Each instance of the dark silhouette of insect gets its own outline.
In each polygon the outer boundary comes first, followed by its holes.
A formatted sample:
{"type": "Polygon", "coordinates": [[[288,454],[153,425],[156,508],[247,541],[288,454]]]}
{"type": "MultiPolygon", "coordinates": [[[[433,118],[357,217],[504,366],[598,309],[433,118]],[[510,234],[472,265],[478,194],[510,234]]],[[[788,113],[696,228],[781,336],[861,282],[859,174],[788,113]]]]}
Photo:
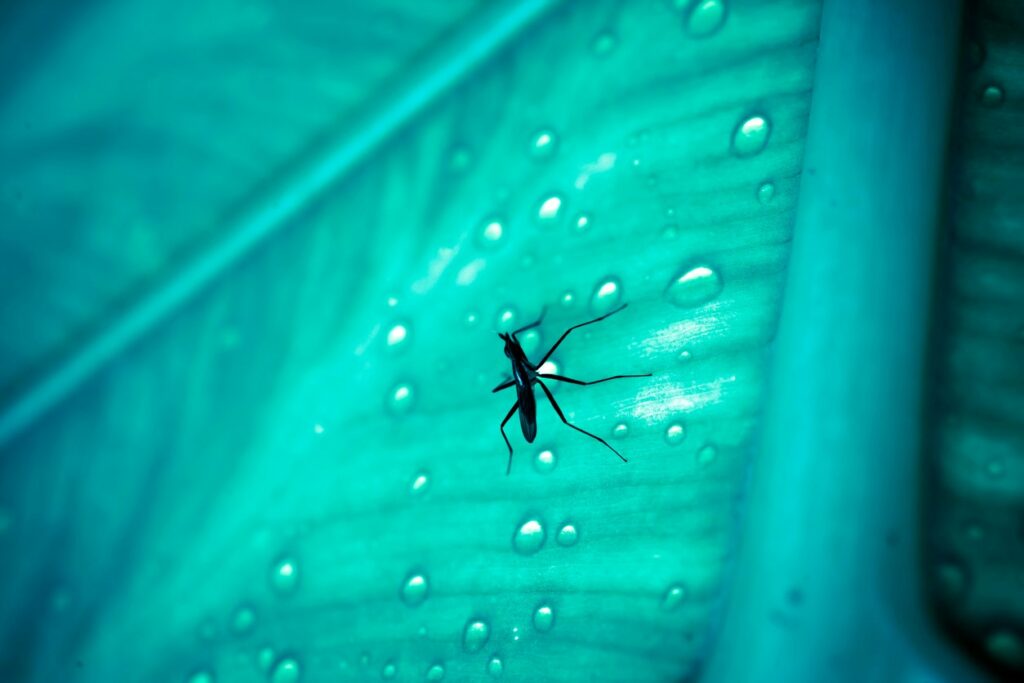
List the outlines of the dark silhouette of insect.
{"type": "Polygon", "coordinates": [[[492,393],[516,386],[517,400],[501,423],[500,430],[509,451],[507,475],[511,472],[513,449],[504,430],[506,424],[518,410],[523,435],[528,443],[533,443],[537,433],[536,404],[533,385],[539,385],[562,422],[573,429],[597,440],[617,455],[623,462],[627,462],[626,458],[602,438],[570,423],[567,419],[550,391],[541,378],[586,386],[622,378],[650,377],[651,373],[612,376],[592,381],[583,381],[556,374],[539,372],[539,368],[546,362],[562,342],[572,331],[584,326],[599,322],[626,308],[625,303],[617,309],[599,317],[570,327],[559,338],[538,363],[534,364],[528,359],[517,338],[517,334],[537,327],[543,322],[544,310],[537,321],[509,333],[501,333],[497,335],[505,342],[504,353],[512,363],[512,377],[493,388],[492,393]]]}

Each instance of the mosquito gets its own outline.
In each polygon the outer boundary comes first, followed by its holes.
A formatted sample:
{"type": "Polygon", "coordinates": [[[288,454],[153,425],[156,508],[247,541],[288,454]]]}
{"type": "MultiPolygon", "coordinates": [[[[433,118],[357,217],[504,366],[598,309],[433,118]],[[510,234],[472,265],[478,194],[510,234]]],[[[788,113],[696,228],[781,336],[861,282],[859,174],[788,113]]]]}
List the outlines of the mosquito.
{"type": "Polygon", "coordinates": [[[565,425],[598,441],[612,451],[624,462],[628,462],[626,458],[602,438],[569,422],[542,378],[578,385],[587,386],[617,379],[650,377],[652,373],[617,375],[591,381],[583,381],[556,374],[540,372],[540,368],[573,330],[599,322],[626,308],[626,304],[597,318],[569,327],[546,353],[538,363],[534,364],[527,357],[517,337],[519,333],[538,327],[542,323],[545,311],[541,312],[539,319],[510,333],[497,333],[505,343],[504,352],[512,363],[512,377],[493,388],[492,394],[516,386],[517,399],[501,423],[500,430],[509,451],[507,475],[511,472],[513,449],[504,428],[518,409],[520,416],[520,424],[524,438],[529,443],[533,442],[537,434],[536,402],[534,394],[534,384],[539,385],[558,416],[565,425]]]}

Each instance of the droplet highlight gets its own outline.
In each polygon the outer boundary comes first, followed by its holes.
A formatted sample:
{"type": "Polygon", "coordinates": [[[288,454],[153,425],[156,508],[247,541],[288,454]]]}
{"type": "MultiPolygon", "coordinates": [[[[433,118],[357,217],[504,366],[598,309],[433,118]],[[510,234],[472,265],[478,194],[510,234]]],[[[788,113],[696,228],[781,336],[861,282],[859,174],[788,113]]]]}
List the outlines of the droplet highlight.
{"type": "Polygon", "coordinates": [[[493,678],[497,678],[502,676],[504,672],[503,661],[496,655],[491,657],[487,664],[487,673],[493,678]]]}
{"type": "Polygon", "coordinates": [[[763,205],[766,205],[772,202],[776,193],[776,186],[771,182],[763,182],[758,188],[756,193],[758,202],[763,205]]]}
{"type": "Polygon", "coordinates": [[[297,563],[293,557],[286,556],[279,559],[274,565],[271,572],[271,583],[274,591],[281,595],[288,595],[294,592],[298,584],[299,572],[297,563]]]}
{"type": "Polygon", "coordinates": [[[979,97],[981,104],[986,107],[993,108],[1002,105],[1005,99],[1005,95],[1004,91],[1000,86],[993,84],[989,84],[981,90],[979,97]]]}
{"type": "Polygon", "coordinates": [[[546,226],[552,225],[557,222],[561,214],[564,202],[562,198],[558,195],[551,195],[542,200],[537,211],[537,219],[540,224],[546,226]]]}
{"type": "Polygon", "coordinates": [[[591,226],[591,218],[586,214],[580,214],[576,219],[574,223],[574,228],[577,233],[582,233],[588,231],[591,226]]]}
{"type": "Polygon", "coordinates": [[[415,395],[414,390],[411,384],[403,382],[396,385],[392,388],[388,395],[388,409],[394,415],[404,415],[410,412],[414,404],[415,395]]]}
{"type": "Polygon", "coordinates": [[[687,596],[687,590],[682,584],[672,584],[665,592],[662,597],[660,605],[662,610],[667,611],[672,611],[678,608],[685,600],[687,596]]]}
{"type": "Polygon", "coordinates": [[[732,141],[732,152],[739,157],[750,157],[758,154],[766,147],[771,133],[771,125],[767,118],[759,115],[749,117],[738,124],[733,132],[732,141]]]}
{"type": "Polygon", "coordinates": [[[466,623],[463,633],[463,648],[466,652],[471,653],[477,652],[483,648],[489,640],[490,632],[489,626],[485,621],[479,620],[472,620],[466,623]]]}
{"type": "Polygon", "coordinates": [[[596,314],[600,315],[614,310],[620,303],[622,299],[622,285],[619,279],[614,277],[608,277],[599,281],[595,286],[590,299],[590,308],[596,314]]]}
{"type": "Polygon", "coordinates": [[[629,426],[625,423],[617,423],[613,428],[612,432],[612,436],[617,439],[622,439],[626,437],[629,432],[629,426]]]}
{"type": "Polygon", "coordinates": [[[416,607],[423,603],[426,599],[428,595],[429,585],[426,575],[419,573],[412,573],[407,576],[402,585],[401,590],[401,599],[407,606],[416,607]]]}
{"type": "Polygon", "coordinates": [[[391,350],[398,350],[404,348],[407,344],[410,332],[408,325],[403,323],[396,323],[389,328],[386,337],[386,341],[387,347],[391,350]]]}
{"type": "Polygon", "coordinates": [[[500,332],[507,332],[515,329],[517,320],[517,310],[513,307],[509,306],[502,309],[498,312],[496,320],[496,329],[500,332]]]}
{"type": "Polygon", "coordinates": [[[516,530],[513,537],[513,546],[516,552],[523,555],[530,555],[535,553],[540,550],[546,539],[546,533],[541,522],[536,519],[530,519],[520,524],[516,530]]]}
{"type": "Polygon", "coordinates": [[[553,130],[547,128],[543,128],[538,130],[531,136],[530,149],[531,156],[536,159],[546,159],[552,157],[557,149],[557,137],[553,130]]]}
{"type": "Polygon", "coordinates": [[[534,467],[536,471],[543,474],[547,474],[553,471],[557,465],[557,458],[553,450],[549,449],[545,449],[538,452],[534,459],[534,467]]]}
{"type": "Polygon", "coordinates": [[[497,247],[502,243],[505,236],[505,228],[502,222],[496,218],[492,218],[484,221],[476,233],[476,241],[479,246],[486,249],[493,249],[497,247]]]}
{"type": "Polygon", "coordinates": [[[414,476],[412,481],[410,484],[410,493],[416,496],[420,496],[424,494],[428,488],[430,482],[428,473],[424,471],[420,471],[414,476]]]}
{"type": "Polygon", "coordinates": [[[560,546],[567,547],[573,546],[577,543],[579,536],[577,529],[574,524],[568,523],[562,526],[556,537],[557,542],[560,546]]]}
{"type": "Polygon", "coordinates": [[[290,657],[286,657],[277,662],[272,671],[270,679],[271,683],[297,683],[301,675],[301,667],[297,660],[290,657]]]}
{"type": "Polygon", "coordinates": [[[673,423],[666,428],[665,435],[665,441],[670,445],[677,445],[685,439],[685,429],[683,425],[679,423],[673,423]]]}
{"type": "Polygon", "coordinates": [[[724,25],[727,13],[725,0],[698,0],[689,2],[689,9],[686,13],[684,24],[687,33],[694,38],[704,38],[713,35],[724,25]]]}
{"type": "Polygon", "coordinates": [[[723,281],[718,272],[710,266],[705,264],[695,264],[687,267],[670,282],[666,291],[666,296],[669,302],[681,308],[691,308],[702,305],[718,296],[723,289],[723,281]]]}
{"type": "Polygon", "coordinates": [[[545,604],[538,607],[535,611],[533,617],[533,624],[535,629],[539,632],[545,632],[550,631],[554,623],[554,609],[550,606],[545,604]]]}

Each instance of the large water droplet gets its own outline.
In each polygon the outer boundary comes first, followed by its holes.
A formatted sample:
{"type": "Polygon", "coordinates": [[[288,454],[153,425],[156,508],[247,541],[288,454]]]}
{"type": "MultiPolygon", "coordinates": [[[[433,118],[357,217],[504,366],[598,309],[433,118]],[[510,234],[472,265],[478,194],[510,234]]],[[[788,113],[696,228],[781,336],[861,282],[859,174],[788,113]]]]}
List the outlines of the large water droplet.
{"type": "Polygon", "coordinates": [[[536,630],[540,632],[548,632],[553,626],[555,617],[553,608],[545,604],[538,607],[535,611],[533,617],[533,624],[536,630]]]}
{"type": "Polygon", "coordinates": [[[490,632],[488,624],[481,620],[472,620],[466,623],[463,634],[463,647],[466,652],[472,653],[481,650],[486,644],[489,639],[490,632]]]}
{"type": "Polygon", "coordinates": [[[445,673],[445,669],[443,665],[439,663],[436,663],[429,667],[425,676],[425,680],[430,681],[439,681],[444,679],[445,673]]]}
{"type": "Polygon", "coordinates": [[[237,635],[243,635],[248,633],[253,629],[256,619],[256,614],[253,608],[247,605],[237,607],[232,616],[231,623],[232,631],[237,635]]]}
{"type": "Polygon", "coordinates": [[[187,683],[215,683],[215,678],[211,671],[201,670],[193,673],[187,678],[187,683]]]}
{"type": "Polygon", "coordinates": [[[543,545],[546,539],[546,534],[541,522],[536,519],[529,519],[521,524],[516,530],[513,537],[513,547],[519,554],[528,555],[536,553],[543,545]]]}
{"type": "Polygon", "coordinates": [[[273,669],[270,679],[271,683],[295,683],[300,680],[301,672],[301,668],[297,660],[290,657],[286,657],[277,662],[273,669]]]}
{"type": "Polygon", "coordinates": [[[410,412],[414,404],[415,396],[413,386],[409,383],[403,382],[394,386],[390,391],[388,395],[388,408],[391,413],[395,415],[403,415],[410,412]]]}
{"type": "Polygon", "coordinates": [[[612,431],[612,436],[617,439],[622,439],[626,437],[629,432],[629,428],[627,424],[623,422],[615,425],[612,431]]]}
{"type": "Polygon", "coordinates": [[[395,323],[388,331],[386,338],[387,347],[391,350],[396,350],[403,349],[408,345],[408,341],[410,334],[410,327],[404,323],[395,323]]]}
{"type": "Polygon", "coordinates": [[[599,281],[594,288],[590,301],[590,308],[594,313],[599,315],[610,312],[618,306],[622,298],[622,285],[618,278],[612,277],[606,277],[599,281]]]}
{"type": "Polygon", "coordinates": [[[537,159],[545,159],[553,156],[557,148],[557,137],[554,131],[548,128],[543,128],[538,130],[531,136],[530,149],[531,156],[537,159]]]}
{"type": "Polygon", "coordinates": [[[1004,102],[1005,94],[1001,87],[993,84],[989,84],[982,89],[979,98],[982,105],[992,108],[1000,106],[1004,102]]]}
{"type": "Polygon", "coordinates": [[[502,677],[503,673],[503,662],[496,654],[490,658],[487,664],[487,671],[490,676],[494,678],[502,677]]]}
{"type": "Polygon", "coordinates": [[[757,199],[762,205],[766,205],[772,202],[775,196],[776,190],[774,183],[770,182],[764,182],[757,188],[757,199]]]}
{"type": "Polygon", "coordinates": [[[395,663],[388,661],[384,666],[382,670],[381,675],[383,679],[388,680],[395,678],[397,674],[397,667],[395,663]]]}
{"type": "Polygon", "coordinates": [[[687,596],[686,588],[680,584],[672,584],[665,592],[662,597],[661,604],[661,608],[666,611],[671,611],[677,609],[685,600],[687,596]]]}
{"type": "Polygon", "coordinates": [[[414,495],[423,495],[429,486],[429,474],[424,471],[419,471],[414,477],[410,485],[410,492],[414,495]]]}
{"type": "Polygon", "coordinates": [[[710,301],[720,294],[723,288],[723,280],[716,270],[706,264],[689,265],[670,282],[666,291],[666,295],[669,301],[678,307],[687,308],[695,307],[710,301]]]}
{"type": "MultiPolygon", "coordinates": [[[[685,28],[690,35],[696,38],[702,38],[710,36],[719,30],[725,22],[727,12],[725,0],[688,0],[689,9],[685,18],[685,28]]],[[[677,0],[677,5],[684,4],[682,0],[677,0]]]]}
{"type": "Polygon", "coordinates": [[[770,136],[771,126],[768,119],[759,115],[748,117],[737,125],[732,135],[732,150],[735,155],[741,157],[751,157],[761,152],[767,144],[770,136]]]}
{"type": "Polygon", "coordinates": [[[479,228],[476,235],[476,240],[477,244],[484,248],[489,249],[497,247],[502,243],[505,236],[505,229],[503,223],[499,220],[495,218],[491,218],[484,221],[479,228]]]}
{"type": "Polygon", "coordinates": [[[545,449],[538,452],[534,460],[534,466],[535,470],[543,474],[551,473],[557,465],[557,458],[553,450],[549,449],[545,449]]]}
{"type": "Polygon", "coordinates": [[[683,425],[679,423],[673,423],[666,429],[665,436],[666,442],[670,445],[676,445],[682,442],[685,438],[685,429],[683,425]]]}
{"type": "Polygon", "coordinates": [[[298,565],[294,558],[286,556],[279,559],[272,568],[271,575],[271,583],[274,590],[281,595],[287,595],[293,593],[296,588],[298,581],[298,565]]]}
{"type": "Polygon", "coordinates": [[[696,458],[699,465],[704,466],[710,465],[717,458],[717,448],[712,444],[706,444],[697,451],[696,458]]]}
{"type": "Polygon", "coordinates": [[[425,574],[413,572],[408,575],[402,584],[401,593],[401,598],[404,603],[411,607],[416,607],[423,603],[427,597],[429,586],[428,580],[425,574]]]}
{"type": "Polygon", "coordinates": [[[565,202],[561,196],[555,194],[547,197],[542,200],[537,211],[537,219],[540,224],[544,226],[550,226],[556,223],[562,213],[565,202]]]}
{"type": "Polygon", "coordinates": [[[568,523],[562,526],[557,535],[556,538],[558,544],[564,547],[569,547],[575,545],[578,540],[578,532],[574,524],[568,523]]]}

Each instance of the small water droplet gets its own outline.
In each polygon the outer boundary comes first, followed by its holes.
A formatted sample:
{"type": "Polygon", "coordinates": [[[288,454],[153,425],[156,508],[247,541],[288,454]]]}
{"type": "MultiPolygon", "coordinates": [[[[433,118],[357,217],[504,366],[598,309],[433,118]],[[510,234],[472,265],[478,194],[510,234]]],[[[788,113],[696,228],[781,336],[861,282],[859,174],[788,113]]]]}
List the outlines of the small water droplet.
{"type": "Polygon", "coordinates": [[[565,291],[561,297],[560,302],[562,306],[567,308],[572,307],[574,303],[575,297],[574,293],[570,291],[565,291]]]}
{"type": "Polygon", "coordinates": [[[426,471],[421,471],[416,473],[410,485],[410,492],[414,495],[421,495],[426,492],[426,491],[429,486],[429,475],[426,471]]]}
{"type": "Polygon", "coordinates": [[[684,350],[679,353],[678,360],[682,363],[686,363],[692,360],[692,353],[688,350],[684,350]]]}
{"type": "MultiPolygon", "coordinates": [[[[690,0],[688,12],[685,19],[685,28],[690,35],[696,38],[704,38],[712,35],[720,29],[725,21],[727,12],[725,0],[690,0]]],[[[683,4],[681,0],[677,0],[677,5],[683,4]]]]}
{"type": "Polygon", "coordinates": [[[205,670],[201,670],[193,673],[187,678],[187,683],[215,683],[215,678],[212,672],[205,670]]]}
{"type": "Polygon", "coordinates": [[[1005,94],[1003,90],[1000,86],[993,84],[989,84],[982,89],[979,97],[981,104],[987,107],[994,108],[999,106],[1004,102],[1005,94]]]}
{"type": "Polygon", "coordinates": [[[720,294],[723,288],[723,280],[716,270],[705,264],[699,264],[685,267],[683,271],[670,282],[666,291],[666,296],[671,303],[682,308],[690,308],[698,306],[712,300],[720,294]]]}
{"type": "Polygon", "coordinates": [[[761,152],[767,144],[771,133],[771,125],[767,118],[757,115],[743,120],[735,128],[732,138],[732,152],[739,157],[751,157],[761,152]]]}
{"type": "Polygon", "coordinates": [[[501,244],[505,235],[505,229],[503,224],[498,218],[489,218],[482,223],[477,232],[476,237],[476,241],[478,245],[486,249],[495,248],[501,244]]]}
{"type": "Polygon", "coordinates": [[[564,547],[569,547],[575,545],[578,540],[578,532],[575,526],[571,523],[567,523],[560,529],[556,537],[558,544],[564,547]]]}
{"type": "Polygon", "coordinates": [[[949,602],[953,602],[962,598],[967,592],[969,581],[966,570],[961,563],[948,558],[938,563],[935,569],[935,582],[940,597],[949,602]]]}
{"type": "Polygon", "coordinates": [[[758,187],[757,196],[758,201],[763,205],[771,203],[775,196],[776,188],[773,182],[764,182],[758,187]]]}
{"type": "Polygon", "coordinates": [[[286,556],[281,558],[274,564],[271,574],[271,581],[273,589],[280,595],[287,595],[293,593],[297,587],[299,573],[297,563],[293,557],[286,556]]]}
{"type": "Polygon", "coordinates": [[[316,423],[313,428],[314,434],[318,435],[322,435],[324,433],[325,429],[322,424],[318,423],[316,423]]]}
{"type": "Polygon", "coordinates": [[[622,298],[622,286],[618,278],[612,277],[606,277],[599,281],[595,287],[591,296],[590,303],[591,310],[598,315],[610,312],[617,307],[622,298]]]}
{"type": "Polygon", "coordinates": [[[557,137],[553,130],[546,128],[538,129],[531,137],[530,146],[530,155],[537,159],[545,159],[553,156],[557,148],[557,137]]]}
{"type": "Polygon", "coordinates": [[[562,197],[558,195],[551,195],[542,200],[537,211],[537,219],[540,224],[547,226],[553,225],[557,221],[561,214],[564,205],[564,201],[562,197]]]}
{"type": "Polygon", "coordinates": [[[428,595],[429,584],[425,574],[413,572],[408,575],[402,584],[401,593],[401,598],[404,603],[411,607],[417,607],[425,601],[428,595]]]}
{"type": "Polygon", "coordinates": [[[579,233],[586,232],[591,226],[591,218],[586,214],[580,214],[576,219],[575,224],[574,222],[575,231],[579,233]]]}
{"type": "Polygon", "coordinates": [[[543,545],[546,539],[546,534],[540,521],[536,519],[530,519],[521,523],[516,530],[513,537],[513,546],[516,552],[525,555],[530,555],[536,553],[543,545]]]}
{"type": "Polygon", "coordinates": [[[545,449],[538,452],[534,460],[534,467],[537,472],[544,474],[550,473],[556,468],[557,462],[557,458],[553,450],[549,449],[545,449]]]}
{"type": "Polygon", "coordinates": [[[979,542],[983,540],[985,536],[985,528],[980,522],[971,522],[966,525],[965,532],[968,539],[974,542],[979,542]]]}
{"type": "Polygon", "coordinates": [[[986,470],[990,477],[995,478],[1001,478],[1005,472],[1005,462],[1000,458],[994,458],[987,463],[986,470]]]}
{"type": "Polygon", "coordinates": [[[670,445],[676,445],[682,442],[685,438],[685,429],[683,425],[679,423],[674,423],[669,425],[665,433],[665,440],[670,445]]]}
{"type": "Polygon", "coordinates": [[[253,608],[247,605],[243,605],[236,608],[232,616],[231,623],[232,631],[237,635],[243,635],[249,633],[254,627],[256,619],[256,614],[253,608]]]}
{"type": "Polygon", "coordinates": [[[682,584],[672,584],[665,592],[662,597],[661,604],[661,609],[665,611],[671,611],[677,609],[685,600],[687,596],[687,590],[682,584]]]}
{"type": "Polygon", "coordinates": [[[257,654],[257,662],[261,670],[265,671],[269,671],[275,659],[276,654],[273,648],[269,647],[262,647],[257,654]]]}
{"type": "Polygon", "coordinates": [[[996,659],[1007,665],[1017,668],[1024,667],[1024,641],[1019,634],[1008,628],[1001,628],[993,631],[985,638],[985,649],[996,659]]]}
{"type": "Polygon", "coordinates": [[[371,656],[370,652],[364,651],[360,656],[360,663],[363,667],[367,667],[371,661],[371,656]]]}
{"type": "Polygon", "coordinates": [[[463,648],[466,652],[471,653],[477,652],[485,646],[489,639],[490,632],[488,624],[481,620],[472,620],[466,623],[463,634],[463,648]]]}
{"type": "Polygon", "coordinates": [[[412,385],[408,383],[403,382],[394,386],[388,394],[388,407],[390,412],[395,415],[403,415],[409,413],[413,407],[415,396],[412,385]]]}
{"type": "Polygon", "coordinates": [[[517,313],[515,307],[509,306],[499,310],[496,321],[496,329],[500,332],[507,332],[515,329],[517,320],[517,313]]]}
{"type": "Polygon", "coordinates": [[[671,223],[664,226],[661,231],[661,237],[666,240],[674,240],[678,235],[678,227],[675,223],[671,223]]]}
{"type": "Polygon", "coordinates": [[[393,308],[397,306],[399,302],[398,298],[394,296],[389,296],[386,300],[387,306],[393,308]]]}
{"type": "Polygon", "coordinates": [[[450,167],[453,171],[460,172],[465,171],[472,163],[472,154],[468,148],[460,145],[453,148],[450,159],[450,167]]]}
{"type": "Polygon", "coordinates": [[[717,458],[717,448],[712,444],[706,444],[697,451],[696,458],[699,465],[704,466],[710,465],[717,458]]]}
{"type": "Polygon", "coordinates": [[[410,329],[408,325],[404,323],[395,323],[388,331],[386,338],[387,347],[392,350],[404,349],[407,345],[410,334],[410,329]]]}
{"type": "Polygon", "coordinates": [[[629,432],[629,426],[625,423],[619,423],[613,428],[612,432],[612,436],[617,439],[622,439],[626,437],[629,432]]]}
{"type": "Polygon", "coordinates": [[[487,671],[490,676],[494,678],[502,677],[503,673],[503,662],[497,655],[493,655],[488,662],[487,667],[487,671]]]}
{"type": "Polygon", "coordinates": [[[443,665],[439,663],[436,663],[429,667],[424,678],[428,681],[438,681],[443,680],[445,673],[445,669],[443,665]]]}
{"type": "Polygon", "coordinates": [[[540,347],[541,341],[541,334],[538,328],[534,328],[521,333],[517,336],[521,346],[527,357],[531,356],[540,347]]]}
{"type": "Polygon", "coordinates": [[[396,677],[397,673],[397,667],[395,663],[388,661],[384,666],[382,670],[381,675],[383,679],[392,679],[396,677]]]}
{"type": "Polygon", "coordinates": [[[286,657],[277,662],[273,669],[270,679],[271,683],[295,683],[300,680],[301,672],[301,668],[297,660],[290,657],[286,657]]]}
{"type": "Polygon", "coordinates": [[[471,327],[475,326],[479,319],[478,314],[474,311],[470,311],[465,315],[464,322],[467,327],[471,327]]]}
{"type": "Polygon", "coordinates": [[[545,632],[550,631],[553,626],[554,620],[554,612],[551,606],[545,604],[538,607],[535,611],[533,617],[533,624],[536,630],[540,632],[545,632]]]}
{"type": "Polygon", "coordinates": [[[603,31],[594,38],[591,44],[591,49],[594,54],[600,57],[604,57],[608,55],[615,49],[617,42],[615,35],[611,32],[603,31]]]}

